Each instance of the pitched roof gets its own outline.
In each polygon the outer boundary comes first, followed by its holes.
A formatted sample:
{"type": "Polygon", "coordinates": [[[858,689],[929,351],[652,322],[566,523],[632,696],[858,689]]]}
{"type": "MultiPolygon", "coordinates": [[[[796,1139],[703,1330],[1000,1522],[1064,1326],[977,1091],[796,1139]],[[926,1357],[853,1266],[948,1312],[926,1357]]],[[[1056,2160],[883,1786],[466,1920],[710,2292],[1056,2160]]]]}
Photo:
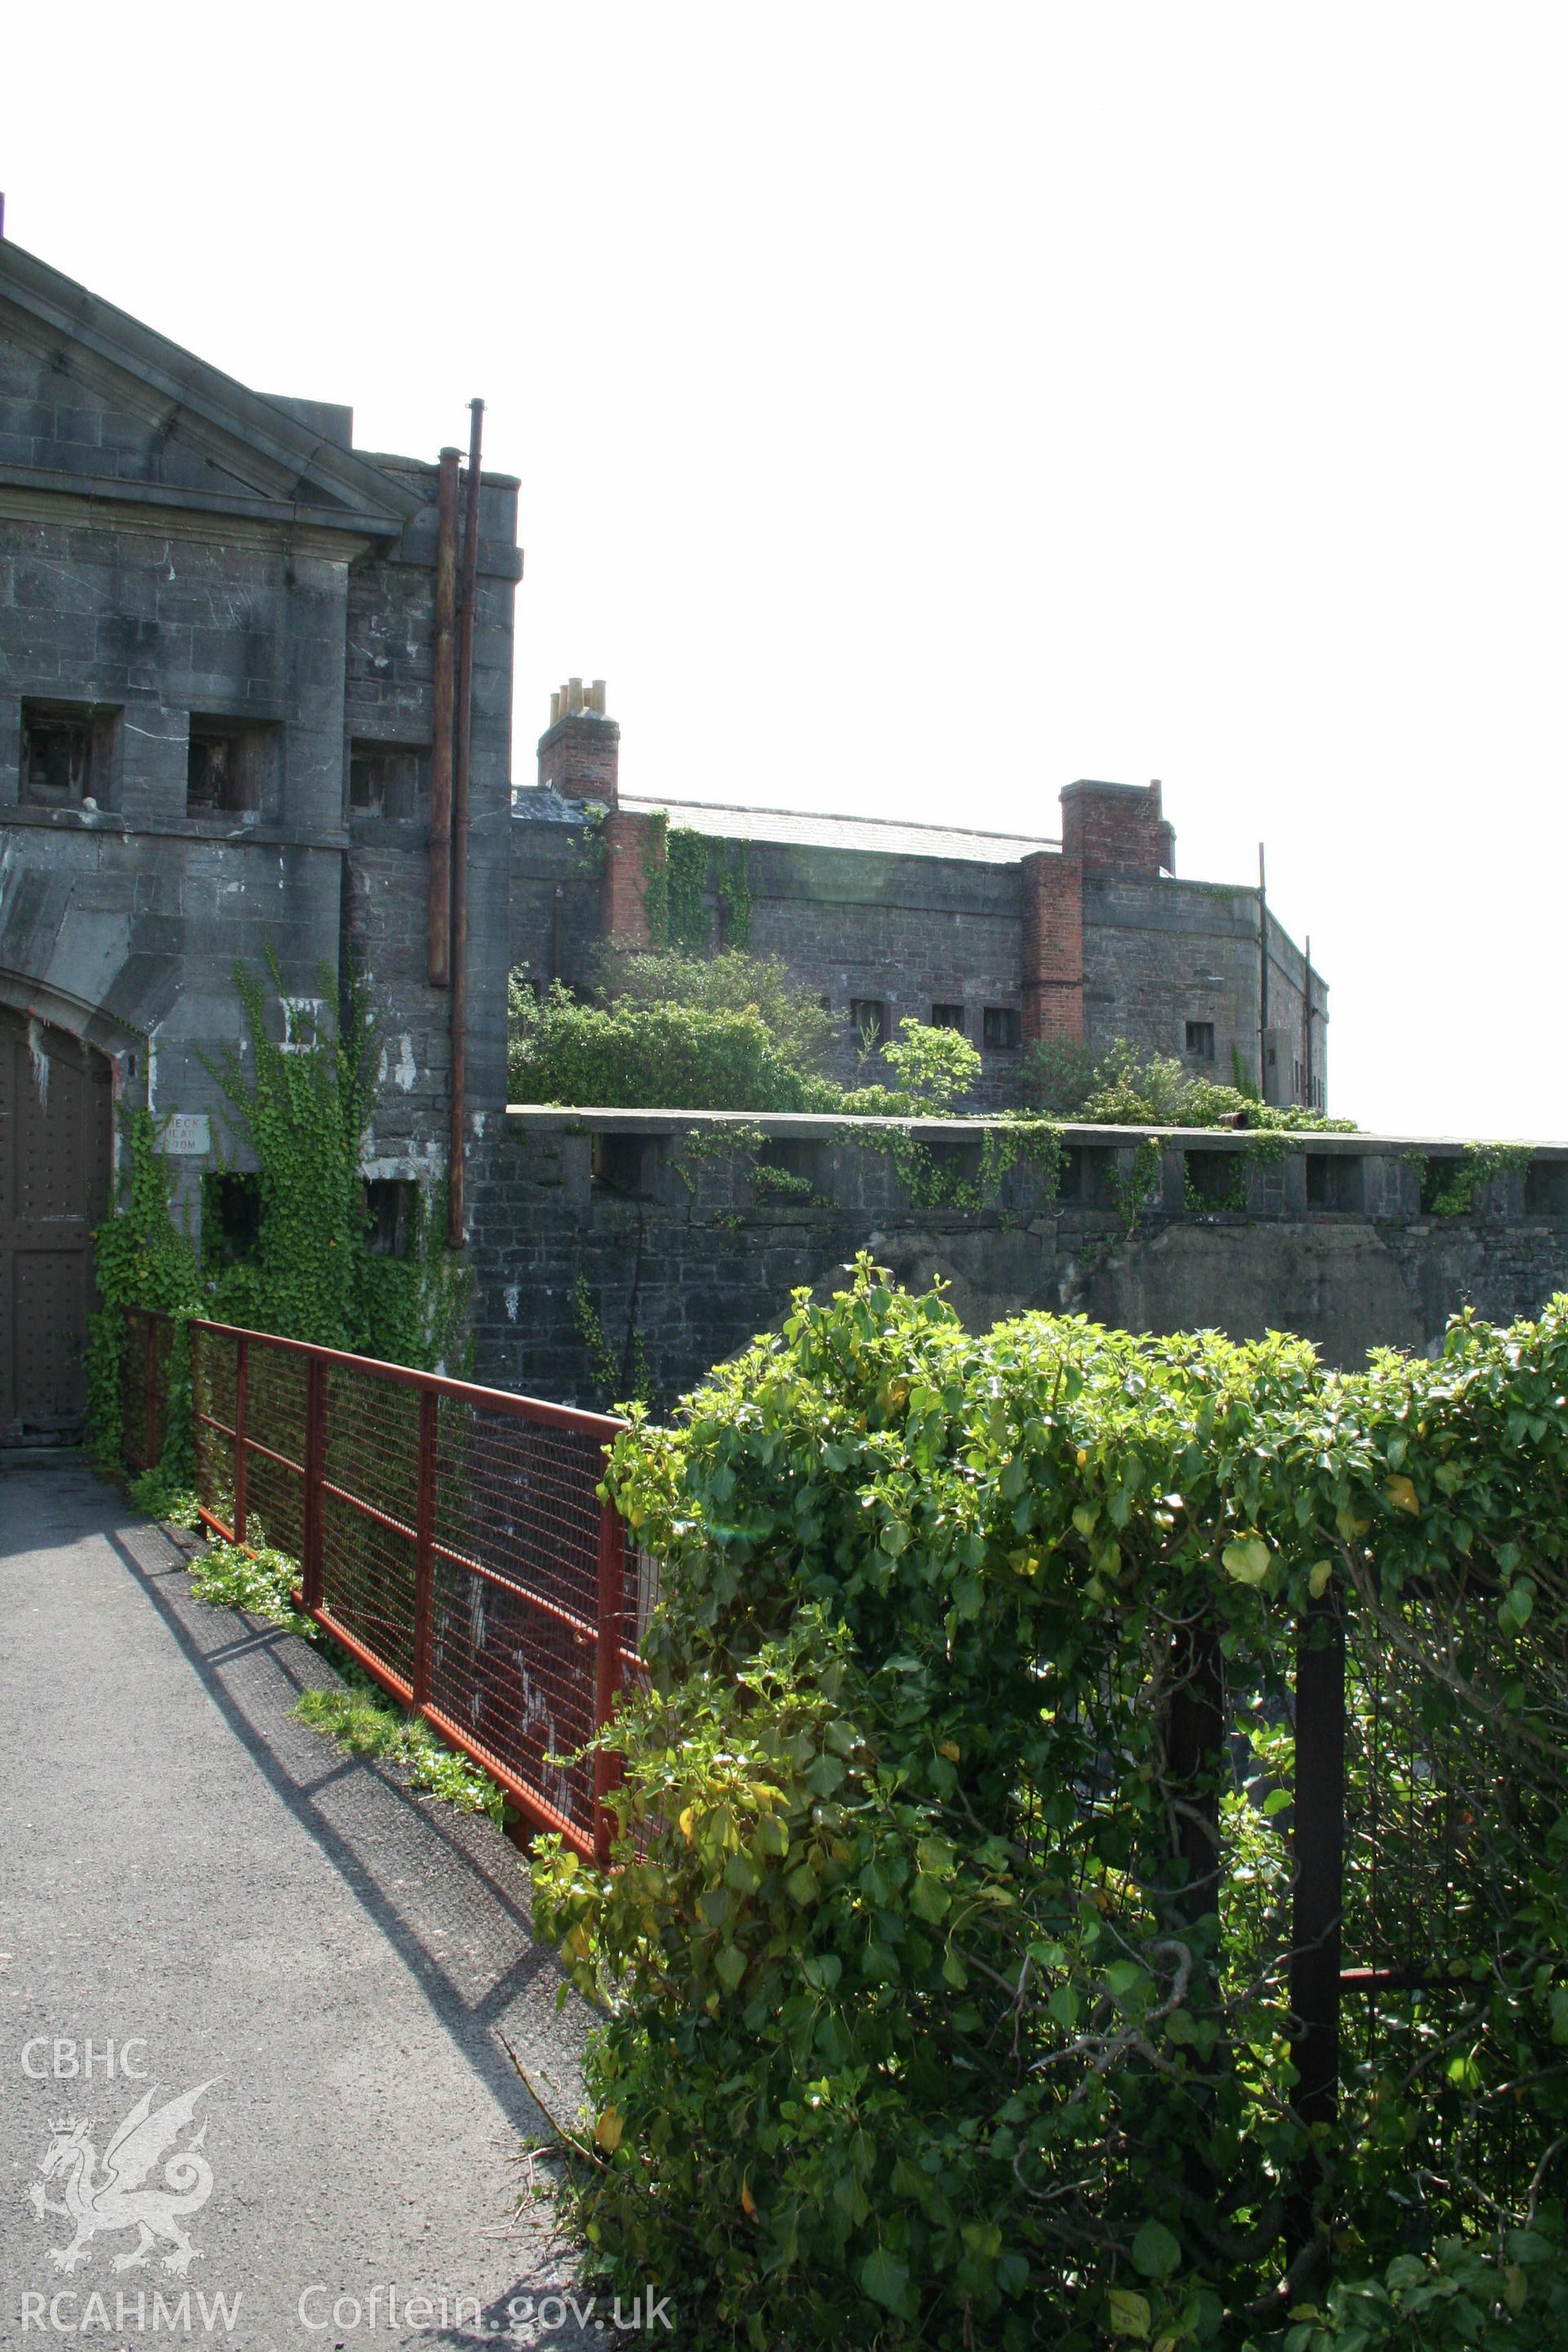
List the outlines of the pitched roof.
{"type": "Polygon", "coordinates": [[[666,811],[672,825],[711,836],[783,845],[991,864],[1013,864],[1034,852],[1059,849],[1059,841],[1047,836],[1025,836],[901,821],[676,801],[667,798],[620,793],[619,806],[637,812],[666,811]]]}
{"type": "MultiPolygon", "coordinates": [[[[285,402],[259,395],[6,239],[0,238],[0,321],[90,375],[138,396],[140,407],[181,428],[233,478],[209,502],[226,509],[256,512],[285,503],[310,520],[366,529],[381,535],[399,532],[426,502],[410,484],[343,445],[321,404],[285,402]]],[[[32,467],[6,463],[6,478],[41,488],[78,487],[76,478],[53,464],[32,467]]],[[[81,481],[97,498],[147,498],[151,485],[95,475],[81,481]]],[[[181,485],[178,502],[194,502],[191,487],[181,485]]]]}

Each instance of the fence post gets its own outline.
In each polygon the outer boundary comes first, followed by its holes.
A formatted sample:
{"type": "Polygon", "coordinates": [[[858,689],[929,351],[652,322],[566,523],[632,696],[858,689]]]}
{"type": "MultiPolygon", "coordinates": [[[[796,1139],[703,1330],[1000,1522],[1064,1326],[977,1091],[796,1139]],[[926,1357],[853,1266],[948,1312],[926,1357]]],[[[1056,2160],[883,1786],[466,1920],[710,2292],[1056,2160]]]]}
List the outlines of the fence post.
{"type": "Polygon", "coordinates": [[[247,1481],[246,1442],[247,1410],[248,1343],[242,1336],[237,1342],[234,1461],[234,1530],[236,1544],[244,1545],[247,1538],[247,1481]]]}
{"type": "Polygon", "coordinates": [[[1300,2026],[1294,2056],[1300,2078],[1294,2104],[1306,2123],[1333,2122],[1338,2111],[1345,1781],[1345,1646],[1342,1617],[1332,1594],[1311,1602],[1300,1628],[1296,1681],[1296,1773],[1293,1845],[1296,1868],[1290,1970],[1290,2007],[1300,2026]]]}
{"type": "Polygon", "coordinates": [[[156,1324],[152,1312],[144,1314],[145,1334],[144,1378],[145,1381],[145,1468],[150,1470],[156,1466],[157,1458],[156,1390],[156,1324]]]}
{"type": "Polygon", "coordinates": [[[326,1368],[321,1358],[313,1352],[307,1360],[302,1549],[302,1599],[306,1611],[319,1611],[323,1603],[322,1517],[324,1464],[326,1368]]]}
{"type": "Polygon", "coordinates": [[[420,1398],[416,1517],[416,1560],[413,1689],[413,1705],[419,1708],[430,1701],[433,1622],[434,1547],[437,1489],[437,1391],[425,1389],[420,1398]]]}
{"type": "MultiPolygon", "coordinates": [[[[598,1569],[598,1596],[595,1723],[596,1732],[611,1721],[621,1677],[621,1654],[625,1638],[624,1526],[613,1504],[607,1500],[602,1503],[598,1569]]],[[[620,1779],[620,1759],[600,1749],[595,1755],[594,1839],[595,1861],[601,1869],[608,1865],[613,1826],[605,1802],[620,1779]]]]}

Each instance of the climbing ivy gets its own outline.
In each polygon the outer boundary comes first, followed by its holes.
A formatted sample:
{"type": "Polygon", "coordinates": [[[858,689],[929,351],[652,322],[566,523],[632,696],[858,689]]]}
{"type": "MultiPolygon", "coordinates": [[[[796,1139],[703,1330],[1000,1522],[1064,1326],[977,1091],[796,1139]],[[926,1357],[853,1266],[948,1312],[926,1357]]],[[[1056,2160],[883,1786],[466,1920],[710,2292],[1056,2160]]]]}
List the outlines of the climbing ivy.
{"type": "MultiPolygon", "coordinates": [[[[274,1036],[267,992],[255,974],[237,965],[234,976],[247,1025],[245,1049],[227,1048],[208,1068],[223,1093],[234,1139],[247,1141],[258,1169],[259,1222],[253,1251],[223,1264],[209,1244],[203,1262],[172,1207],[173,1168],[159,1149],[159,1123],[145,1110],[127,1121],[114,1211],[94,1237],[101,1310],[92,1320],[89,1346],[89,1429],[95,1454],[107,1465],[119,1464],[121,1448],[120,1371],[127,1307],[159,1307],[181,1319],[171,1355],[169,1434],[159,1473],[166,1487],[190,1477],[189,1370],[182,1323],[193,1314],[424,1368],[458,1367],[470,1281],[468,1270],[444,1249],[444,1187],[416,1199],[410,1255],[397,1260],[371,1251],[362,1163],[374,1103],[374,1026],[363,992],[352,977],[341,992],[339,1023],[309,1040],[289,1035],[289,1007],[283,1006],[283,1038],[274,1036]]],[[[275,963],[268,972],[280,1006],[283,993],[275,963]]]]}
{"type": "Polygon", "coordinates": [[[965,1175],[963,1161],[948,1148],[925,1141],[910,1129],[898,1127],[870,1128],[844,1137],[848,1147],[876,1152],[889,1159],[909,1193],[910,1206],[918,1210],[980,1211],[994,1203],[1008,1171],[1022,1160],[1040,1171],[1045,1201],[1053,1200],[1059,1189],[1065,1156],[1059,1128],[1049,1118],[1011,1113],[982,1131],[973,1176],[965,1175]]]}
{"type": "Polygon", "coordinates": [[[1532,1158],[1528,1145],[1478,1142],[1468,1145],[1460,1159],[1431,1161],[1426,1154],[1416,1152],[1405,1154],[1405,1162],[1415,1173],[1419,1190],[1421,1213],[1438,1217],[1471,1215],[1478,1209],[1482,1188],[1507,1175],[1523,1171],[1532,1158]]]}
{"type": "MultiPolygon", "coordinates": [[[[175,1220],[172,1207],[173,1165],[159,1149],[160,1125],[144,1107],[123,1116],[115,1195],[110,1217],[95,1233],[95,1272],[102,1307],[90,1319],[86,1354],[88,1435],[93,1456],[104,1469],[117,1472],[122,1460],[121,1369],[126,1341],[125,1309],[137,1308],[164,1312],[176,1318],[171,1362],[177,1367],[185,1361],[184,1324],[204,1304],[195,1248],[187,1225],[175,1220]]],[[[150,1506],[155,1507],[189,1484],[192,1467],[189,1380],[172,1381],[163,1463],[143,1476],[150,1506]],[[159,1479],[156,1494],[147,1480],[159,1479]]]]}
{"type": "Polygon", "coordinates": [[[654,1398],[653,1380],[643,1335],[636,1321],[636,1289],[629,1307],[626,1343],[618,1356],[608,1337],[586,1277],[579,1273],[574,1293],[574,1320],[604,1404],[617,1408],[625,1401],[649,1407],[654,1398]]]}
{"type": "Polygon", "coordinates": [[[1157,1136],[1146,1136],[1137,1146],[1127,1169],[1118,1168],[1111,1179],[1119,1213],[1129,1240],[1134,1235],[1141,1214],[1159,1197],[1163,1185],[1163,1144],[1157,1136]]]}
{"type": "Polygon", "coordinates": [[[650,941],[656,949],[676,948],[704,956],[710,946],[710,922],[705,897],[710,848],[707,838],[688,828],[670,827],[666,812],[655,813],[643,845],[644,912],[650,941]]]}
{"type": "Polygon", "coordinates": [[[724,938],[727,948],[742,951],[749,947],[752,931],[752,897],[750,887],[748,844],[742,841],[725,845],[728,854],[722,860],[718,885],[718,895],[724,912],[724,938]]]}
{"type": "Polygon", "coordinates": [[[710,919],[704,895],[709,866],[709,844],[705,837],[686,828],[670,828],[668,833],[666,870],[668,895],[667,945],[705,954],[710,945],[710,919]]]}

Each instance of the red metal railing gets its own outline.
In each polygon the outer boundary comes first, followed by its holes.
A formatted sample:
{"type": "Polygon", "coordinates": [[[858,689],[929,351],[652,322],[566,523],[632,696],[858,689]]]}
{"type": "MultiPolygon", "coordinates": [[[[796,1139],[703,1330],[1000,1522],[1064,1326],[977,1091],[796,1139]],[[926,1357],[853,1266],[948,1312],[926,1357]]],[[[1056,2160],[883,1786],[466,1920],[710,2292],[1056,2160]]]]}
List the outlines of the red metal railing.
{"type": "Polygon", "coordinates": [[[139,1474],[155,1465],[161,1457],[167,1434],[168,1377],[174,1329],[172,1318],[156,1310],[125,1308],[121,1382],[121,1452],[129,1466],[139,1474]]]}
{"type": "Polygon", "coordinates": [[[584,1856],[607,1859],[610,1825],[605,1804],[618,1766],[602,1752],[588,1765],[570,1759],[612,1717],[622,1681],[638,1669],[637,1637],[647,1618],[653,1570],[636,1555],[629,1597],[622,1520],[596,1494],[605,1448],[623,1422],[303,1343],[201,1320],[192,1322],[193,1421],[202,1518],[229,1540],[274,1545],[300,1564],[297,1603],[389,1692],[493,1776],[531,1824],[557,1831],[584,1856]]]}

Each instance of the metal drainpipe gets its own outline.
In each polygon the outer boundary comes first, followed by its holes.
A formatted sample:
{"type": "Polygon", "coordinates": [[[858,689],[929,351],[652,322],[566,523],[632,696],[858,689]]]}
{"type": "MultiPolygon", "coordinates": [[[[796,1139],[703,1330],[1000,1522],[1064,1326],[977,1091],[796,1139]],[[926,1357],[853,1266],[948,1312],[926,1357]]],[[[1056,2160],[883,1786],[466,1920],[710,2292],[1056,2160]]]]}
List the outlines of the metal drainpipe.
{"type": "Polygon", "coordinates": [[[452,825],[450,1055],[451,1059],[448,1204],[448,1246],[456,1250],[464,1244],[465,1213],[466,1073],[468,906],[468,853],[472,673],[477,616],[477,573],[479,544],[482,400],[470,401],[471,425],[462,557],[459,651],[456,702],[452,825]]]}
{"type": "Polygon", "coordinates": [[[1314,1108],[1314,1080],[1312,982],[1310,954],[1310,934],[1306,934],[1304,949],[1305,1054],[1304,1059],[1305,1094],[1307,1108],[1314,1108]]]}
{"type": "Polygon", "coordinates": [[[444,447],[439,461],[434,660],[434,706],[431,766],[427,974],[430,984],[445,988],[450,982],[451,848],[459,452],[454,447],[444,447]]]}
{"type": "Polygon", "coordinates": [[[1267,1034],[1268,1023],[1268,919],[1264,845],[1259,843],[1258,853],[1259,951],[1260,955],[1258,1036],[1259,1040],[1258,1094],[1259,1103],[1267,1103],[1267,1034]]]}

